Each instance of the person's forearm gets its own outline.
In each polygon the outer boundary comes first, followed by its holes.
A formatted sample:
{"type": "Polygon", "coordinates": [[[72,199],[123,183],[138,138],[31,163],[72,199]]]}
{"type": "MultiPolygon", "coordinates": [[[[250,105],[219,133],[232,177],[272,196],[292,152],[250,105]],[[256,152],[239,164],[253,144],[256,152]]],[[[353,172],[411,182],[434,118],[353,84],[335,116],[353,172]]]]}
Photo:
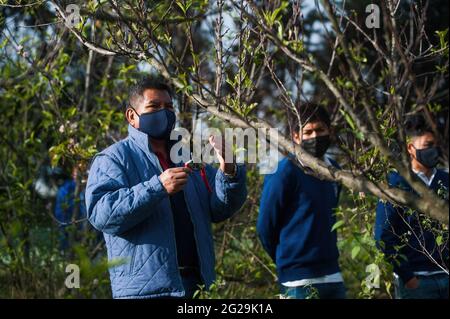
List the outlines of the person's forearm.
{"type": "Polygon", "coordinates": [[[130,188],[122,188],[112,191],[102,191],[101,184],[93,188],[87,187],[86,199],[88,219],[94,227],[100,231],[115,235],[123,232],[131,228],[149,216],[153,210],[149,207],[155,207],[167,194],[156,175],[149,181],[137,184],[130,188]]]}

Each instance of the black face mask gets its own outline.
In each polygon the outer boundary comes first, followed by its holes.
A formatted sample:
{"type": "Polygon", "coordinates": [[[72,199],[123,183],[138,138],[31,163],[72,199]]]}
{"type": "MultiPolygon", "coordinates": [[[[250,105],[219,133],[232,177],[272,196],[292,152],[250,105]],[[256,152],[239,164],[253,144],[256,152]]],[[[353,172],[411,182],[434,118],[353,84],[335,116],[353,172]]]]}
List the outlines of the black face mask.
{"type": "Polygon", "coordinates": [[[319,158],[323,156],[329,147],[331,143],[330,136],[328,135],[324,135],[326,136],[321,136],[305,140],[302,141],[301,146],[302,148],[312,155],[319,158]]]}
{"type": "Polygon", "coordinates": [[[438,164],[440,155],[441,155],[440,149],[437,147],[427,147],[429,148],[420,149],[416,149],[416,159],[423,165],[428,168],[433,168],[438,164]]]}

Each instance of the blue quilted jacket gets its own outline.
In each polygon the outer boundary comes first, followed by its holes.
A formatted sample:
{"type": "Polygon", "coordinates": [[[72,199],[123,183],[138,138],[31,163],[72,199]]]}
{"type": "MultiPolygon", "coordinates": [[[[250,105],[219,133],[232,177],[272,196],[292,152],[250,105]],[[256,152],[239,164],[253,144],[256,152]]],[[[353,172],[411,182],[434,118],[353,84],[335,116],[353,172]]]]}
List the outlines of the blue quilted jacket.
{"type": "MultiPolygon", "coordinates": [[[[90,169],[86,190],[86,204],[88,219],[94,227],[104,233],[109,261],[116,265],[109,269],[111,281],[113,298],[183,297],[185,293],[177,266],[176,245],[173,219],[169,197],[158,177],[163,172],[158,159],[151,149],[147,135],[130,126],[128,137],[114,144],[95,156],[90,169]]],[[[211,223],[220,222],[230,217],[241,208],[247,196],[245,170],[244,166],[238,166],[236,177],[225,176],[221,171],[208,166],[206,170],[213,193],[209,193],[199,173],[192,172],[184,189],[186,202],[194,227],[201,273],[205,285],[209,287],[215,279],[215,259],[211,223]]]]}

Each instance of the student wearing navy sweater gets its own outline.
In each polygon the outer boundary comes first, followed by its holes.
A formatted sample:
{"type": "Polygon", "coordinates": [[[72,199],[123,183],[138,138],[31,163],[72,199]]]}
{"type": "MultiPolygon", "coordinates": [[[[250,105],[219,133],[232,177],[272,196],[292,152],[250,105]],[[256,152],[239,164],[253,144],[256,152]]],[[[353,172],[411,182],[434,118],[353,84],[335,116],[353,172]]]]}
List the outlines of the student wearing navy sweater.
{"type": "MultiPolygon", "coordinates": [[[[263,246],[276,264],[279,281],[281,285],[281,294],[289,298],[304,299],[310,298],[335,299],[345,299],[345,289],[338,263],[337,234],[330,230],[335,223],[334,209],[337,207],[340,188],[336,183],[319,179],[306,173],[288,157],[280,162],[277,171],[273,174],[266,176],[263,189],[257,226],[257,230],[263,246]]],[[[330,119],[328,113],[323,108],[313,104],[308,104],[300,110],[300,119],[303,127],[296,125],[293,135],[293,140],[311,154],[326,161],[331,164],[337,166],[332,160],[324,155],[330,144],[330,119]]]]}
{"type": "MultiPolygon", "coordinates": [[[[417,212],[412,212],[407,208],[396,206],[388,202],[379,201],[376,212],[375,238],[379,247],[384,253],[388,261],[393,265],[395,281],[395,298],[400,299],[448,299],[449,294],[448,257],[448,230],[437,221],[425,222],[427,218],[417,212]],[[440,239],[436,238],[440,235],[444,236],[440,239]]],[[[418,178],[439,195],[448,198],[448,192],[449,176],[447,172],[436,168],[440,152],[437,146],[436,138],[431,130],[425,126],[425,121],[420,116],[409,119],[407,126],[408,142],[407,148],[411,159],[411,168],[418,178]]],[[[409,191],[413,191],[403,177],[395,172],[390,174],[388,180],[391,187],[397,187],[409,191]]]]}

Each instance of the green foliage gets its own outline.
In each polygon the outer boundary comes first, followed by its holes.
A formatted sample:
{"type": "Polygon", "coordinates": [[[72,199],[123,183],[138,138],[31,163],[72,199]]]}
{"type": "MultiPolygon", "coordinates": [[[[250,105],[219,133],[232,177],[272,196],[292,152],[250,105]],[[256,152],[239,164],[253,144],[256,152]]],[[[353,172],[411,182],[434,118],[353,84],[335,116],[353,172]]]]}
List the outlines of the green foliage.
{"type": "Polygon", "coordinates": [[[253,186],[248,187],[249,194],[247,202],[241,210],[230,220],[214,226],[214,237],[216,248],[217,270],[217,282],[209,292],[203,290],[199,291],[198,298],[276,298],[279,293],[276,281],[275,265],[262,247],[256,233],[256,222],[258,214],[260,190],[262,186],[263,179],[255,165],[249,165],[247,178],[248,184],[253,186]]]}
{"type": "Polygon", "coordinates": [[[349,298],[392,298],[392,267],[384,261],[383,255],[376,247],[373,235],[373,227],[375,220],[375,212],[376,198],[359,194],[353,194],[350,192],[344,192],[341,196],[340,205],[336,212],[338,227],[333,227],[338,229],[338,246],[340,253],[340,262],[346,287],[349,298]],[[375,286],[379,284],[378,288],[375,286]]]}
{"type": "Polygon", "coordinates": [[[448,58],[449,51],[448,34],[448,27],[447,29],[439,31],[440,30],[435,31],[435,33],[439,39],[439,49],[433,48],[434,53],[437,50],[442,50],[446,57],[448,58]]]}
{"type": "Polygon", "coordinates": [[[266,10],[268,11],[263,11],[263,16],[267,25],[267,26],[271,27],[278,21],[280,21],[281,17],[281,13],[288,7],[289,3],[288,1],[282,1],[279,7],[273,10],[274,11],[266,10]]]}
{"type": "MultiPolygon", "coordinates": [[[[65,228],[71,235],[69,249],[59,250],[61,233],[60,226],[53,217],[55,200],[41,198],[34,189],[42,165],[47,163],[64,169],[67,174],[76,163],[87,164],[98,150],[112,143],[114,137],[111,132],[124,132],[126,128],[118,102],[125,99],[126,91],[121,89],[129,86],[135,67],[118,62],[113,68],[114,80],[109,80],[100,73],[100,78],[92,84],[87,109],[83,109],[84,85],[83,69],[87,56],[76,56],[75,42],[68,41],[65,48],[56,52],[51,63],[44,65],[37,63],[33,66],[13,60],[6,64],[4,59],[10,49],[10,41],[3,41],[0,50],[0,75],[7,87],[0,86],[1,111],[0,124],[1,145],[0,152],[0,261],[0,298],[102,298],[111,296],[104,245],[98,243],[96,232],[83,221],[87,228],[83,232],[72,225],[65,228]],[[80,289],[67,289],[63,283],[66,277],[65,268],[70,262],[79,265],[82,273],[80,289]],[[73,62],[74,56],[78,61],[74,67],[73,62]],[[104,96],[99,95],[104,89],[104,96]]],[[[40,39],[27,36],[20,41],[25,45],[36,46],[40,39]]]]}

